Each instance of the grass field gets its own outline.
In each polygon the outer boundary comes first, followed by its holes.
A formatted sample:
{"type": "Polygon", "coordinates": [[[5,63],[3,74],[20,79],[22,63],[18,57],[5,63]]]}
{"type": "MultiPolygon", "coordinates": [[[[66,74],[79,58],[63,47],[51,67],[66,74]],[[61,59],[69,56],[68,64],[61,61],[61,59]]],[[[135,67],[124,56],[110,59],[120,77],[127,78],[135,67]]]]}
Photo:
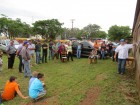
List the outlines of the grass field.
{"type": "MultiPolygon", "coordinates": [[[[136,84],[134,79],[127,75],[121,75],[117,74],[117,64],[116,62],[112,62],[110,59],[106,60],[98,60],[98,64],[88,64],[88,60],[87,58],[77,59],[75,58],[73,62],[67,62],[63,63],[59,61],[54,63],[52,61],[48,61],[48,63],[40,64],[36,66],[31,68],[32,71],[38,71],[45,74],[45,81],[47,90],[47,94],[45,99],[41,100],[37,103],[32,103],[30,98],[24,100],[18,96],[12,100],[5,102],[4,101],[4,105],[139,105],[140,101],[138,99],[138,95],[136,87],[136,84]]],[[[18,73],[18,61],[17,57],[14,65],[14,69],[10,71],[7,68],[7,57],[5,56],[3,57],[4,63],[3,70],[0,74],[0,89],[3,89],[6,82],[9,78],[12,75],[16,76],[18,82],[20,86],[21,91],[24,95],[28,95],[28,86],[29,78],[24,78],[23,73],[18,73]]]]}

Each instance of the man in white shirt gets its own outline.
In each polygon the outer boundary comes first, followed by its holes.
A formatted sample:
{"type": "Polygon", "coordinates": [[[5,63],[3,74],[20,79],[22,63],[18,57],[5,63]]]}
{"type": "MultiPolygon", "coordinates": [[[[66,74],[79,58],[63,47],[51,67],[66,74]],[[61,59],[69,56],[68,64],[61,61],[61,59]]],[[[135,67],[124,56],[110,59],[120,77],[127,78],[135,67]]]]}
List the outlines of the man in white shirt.
{"type": "Polygon", "coordinates": [[[128,50],[132,48],[133,48],[133,44],[126,44],[124,39],[121,39],[120,41],[120,45],[115,49],[115,53],[114,57],[116,60],[116,56],[118,53],[118,73],[123,75],[125,72],[125,68],[126,60],[128,57],[128,50]]]}
{"type": "Polygon", "coordinates": [[[35,46],[32,42],[32,40],[29,40],[29,45],[28,46],[30,57],[30,66],[33,67],[31,66],[36,65],[35,58],[35,54],[34,56],[35,50],[35,46]]]}

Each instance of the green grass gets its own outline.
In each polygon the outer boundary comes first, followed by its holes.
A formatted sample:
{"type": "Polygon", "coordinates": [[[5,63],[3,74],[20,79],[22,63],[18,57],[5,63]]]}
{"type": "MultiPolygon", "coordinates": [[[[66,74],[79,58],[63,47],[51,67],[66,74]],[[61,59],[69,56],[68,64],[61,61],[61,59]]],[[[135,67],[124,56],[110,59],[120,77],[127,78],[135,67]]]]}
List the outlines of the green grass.
{"type": "MultiPolygon", "coordinates": [[[[38,71],[45,74],[45,80],[46,84],[47,92],[46,98],[48,99],[47,101],[47,105],[78,105],[86,96],[87,91],[91,89],[92,88],[96,87],[100,89],[99,93],[99,97],[97,97],[96,104],[97,105],[139,105],[139,103],[135,80],[126,75],[125,76],[119,75],[117,73],[117,63],[111,61],[110,59],[106,60],[98,60],[98,64],[88,64],[88,60],[87,58],[77,59],[75,57],[74,62],[69,62],[63,63],[59,61],[54,63],[51,61],[47,62],[49,63],[41,64],[30,69],[33,71],[38,71]]],[[[16,58],[14,69],[10,71],[7,68],[7,57],[5,56],[3,57],[4,63],[3,70],[1,74],[0,75],[0,88],[2,89],[7,81],[11,75],[15,75],[20,86],[21,91],[24,95],[28,95],[28,86],[29,78],[24,78],[23,74],[18,73],[18,59],[16,58]]],[[[24,100],[22,99],[18,96],[12,100],[3,103],[6,105],[25,105],[30,102],[31,98],[24,100]]]]}

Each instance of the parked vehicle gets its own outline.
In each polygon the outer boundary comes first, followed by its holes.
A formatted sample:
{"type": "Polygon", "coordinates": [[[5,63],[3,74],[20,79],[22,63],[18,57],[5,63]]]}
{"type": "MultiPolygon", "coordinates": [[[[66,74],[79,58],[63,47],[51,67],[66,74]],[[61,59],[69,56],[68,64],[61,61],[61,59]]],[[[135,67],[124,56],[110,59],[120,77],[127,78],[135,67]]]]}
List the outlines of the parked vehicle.
{"type": "MultiPolygon", "coordinates": [[[[6,52],[7,47],[10,43],[10,39],[0,39],[0,50],[3,50],[1,51],[6,52]]],[[[14,39],[14,43],[16,50],[18,48],[19,44],[19,42],[15,40],[14,39]]]]}
{"type": "MultiPolygon", "coordinates": [[[[90,53],[93,49],[93,43],[89,41],[83,41],[81,42],[80,42],[82,46],[81,55],[82,56],[88,57],[90,54],[90,53]]],[[[77,45],[80,43],[76,41],[74,41],[72,46],[73,54],[76,55],[77,51],[77,45]]]]}

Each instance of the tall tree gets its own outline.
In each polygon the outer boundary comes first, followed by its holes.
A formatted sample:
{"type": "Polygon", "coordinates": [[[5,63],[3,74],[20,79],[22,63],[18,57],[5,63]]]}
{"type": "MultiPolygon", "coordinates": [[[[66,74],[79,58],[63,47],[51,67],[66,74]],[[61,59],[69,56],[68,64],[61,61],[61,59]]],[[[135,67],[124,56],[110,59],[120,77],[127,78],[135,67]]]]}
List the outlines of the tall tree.
{"type": "Polygon", "coordinates": [[[125,38],[130,36],[131,32],[131,30],[129,26],[121,26],[113,25],[115,26],[111,26],[108,31],[108,36],[109,40],[114,40],[112,41],[119,40],[122,38],[125,38]]]}
{"type": "Polygon", "coordinates": [[[92,38],[93,37],[97,36],[97,32],[102,28],[98,25],[96,24],[90,24],[83,28],[83,29],[90,37],[92,34],[92,38]]]}
{"type": "Polygon", "coordinates": [[[98,33],[97,33],[99,38],[103,38],[103,39],[107,38],[107,33],[104,31],[98,31],[98,33]]]}
{"type": "Polygon", "coordinates": [[[0,19],[0,31],[4,33],[9,35],[10,38],[15,37],[27,37],[27,35],[29,35],[31,33],[30,28],[30,26],[24,22],[25,23],[21,22],[22,21],[18,18],[15,20],[13,20],[9,18],[6,17],[8,16],[2,15],[2,17],[0,19]]]}
{"type": "Polygon", "coordinates": [[[33,26],[33,29],[36,34],[40,34],[47,38],[50,37],[51,39],[55,39],[56,36],[60,35],[63,31],[64,30],[60,27],[64,24],[60,23],[57,19],[53,19],[49,20],[41,20],[37,21],[34,23],[33,24],[34,28],[33,26]]]}

